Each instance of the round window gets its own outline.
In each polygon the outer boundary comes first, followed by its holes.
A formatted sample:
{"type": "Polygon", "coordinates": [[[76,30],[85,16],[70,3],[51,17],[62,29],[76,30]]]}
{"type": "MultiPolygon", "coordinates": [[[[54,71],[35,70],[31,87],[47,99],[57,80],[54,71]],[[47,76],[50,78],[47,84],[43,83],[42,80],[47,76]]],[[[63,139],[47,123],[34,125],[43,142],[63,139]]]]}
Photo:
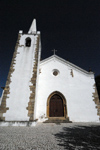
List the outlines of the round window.
{"type": "Polygon", "coordinates": [[[59,71],[56,69],[53,70],[53,75],[56,76],[59,74],[59,71]]]}

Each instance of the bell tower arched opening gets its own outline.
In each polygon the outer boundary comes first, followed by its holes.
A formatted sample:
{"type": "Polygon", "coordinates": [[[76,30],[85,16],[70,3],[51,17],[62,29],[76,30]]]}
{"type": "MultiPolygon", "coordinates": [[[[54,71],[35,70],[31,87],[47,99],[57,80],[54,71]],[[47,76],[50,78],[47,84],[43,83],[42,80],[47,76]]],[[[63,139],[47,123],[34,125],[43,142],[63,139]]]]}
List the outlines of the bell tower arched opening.
{"type": "Polygon", "coordinates": [[[25,46],[28,47],[32,46],[31,45],[31,38],[27,37],[29,38],[26,38],[25,42],[25,46]]]}

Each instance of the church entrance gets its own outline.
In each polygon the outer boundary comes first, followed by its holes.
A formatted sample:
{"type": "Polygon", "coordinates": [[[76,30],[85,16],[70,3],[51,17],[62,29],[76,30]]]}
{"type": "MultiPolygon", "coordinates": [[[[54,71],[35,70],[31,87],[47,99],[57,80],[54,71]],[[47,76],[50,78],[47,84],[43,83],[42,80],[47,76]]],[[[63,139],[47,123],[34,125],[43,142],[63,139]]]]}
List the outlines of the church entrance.
{"type": "Polygon", "coordinates": [[[67,118],[67,107],[65,97],[64,98],[63,94],[59,93],[61,92],[56,91],[52,93],[51,93],[48,98],[47,103],[47,117],[50,118],[67,118]]]}
{"type": "Polygon", "coordinates": [[[56,94],[52,96],[49,103],[49,116],[52,117],[63,117],[64,115],[64,110],[63,99],[57,94],[56,94]]]}

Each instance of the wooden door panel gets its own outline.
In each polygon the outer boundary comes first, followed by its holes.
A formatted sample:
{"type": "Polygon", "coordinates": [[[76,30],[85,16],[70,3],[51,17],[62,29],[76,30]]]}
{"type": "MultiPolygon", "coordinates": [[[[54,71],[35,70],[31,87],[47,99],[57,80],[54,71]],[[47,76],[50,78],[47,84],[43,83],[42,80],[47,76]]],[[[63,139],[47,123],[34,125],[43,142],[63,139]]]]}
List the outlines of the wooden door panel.
{"type": "Polygon", "coordinates": [[[52,117],[60,117],[64,116],[64,112],[63,101],[61,97],[57,94],[56,94],[52,96],[50,100],[49,107],[49,116],[52,117]]]}

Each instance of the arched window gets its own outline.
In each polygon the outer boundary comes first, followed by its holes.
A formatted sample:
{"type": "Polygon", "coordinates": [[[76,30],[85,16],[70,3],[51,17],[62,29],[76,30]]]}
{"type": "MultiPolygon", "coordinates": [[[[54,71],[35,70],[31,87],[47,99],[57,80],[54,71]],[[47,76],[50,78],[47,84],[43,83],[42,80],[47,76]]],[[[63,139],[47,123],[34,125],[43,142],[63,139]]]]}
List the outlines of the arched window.
{"type": "Polygon", "coordinates": [[[30,47],[31,45],[31,38],[27,37],[29,38],[26,38],[25,45],[26,47],[30,47]]]}

